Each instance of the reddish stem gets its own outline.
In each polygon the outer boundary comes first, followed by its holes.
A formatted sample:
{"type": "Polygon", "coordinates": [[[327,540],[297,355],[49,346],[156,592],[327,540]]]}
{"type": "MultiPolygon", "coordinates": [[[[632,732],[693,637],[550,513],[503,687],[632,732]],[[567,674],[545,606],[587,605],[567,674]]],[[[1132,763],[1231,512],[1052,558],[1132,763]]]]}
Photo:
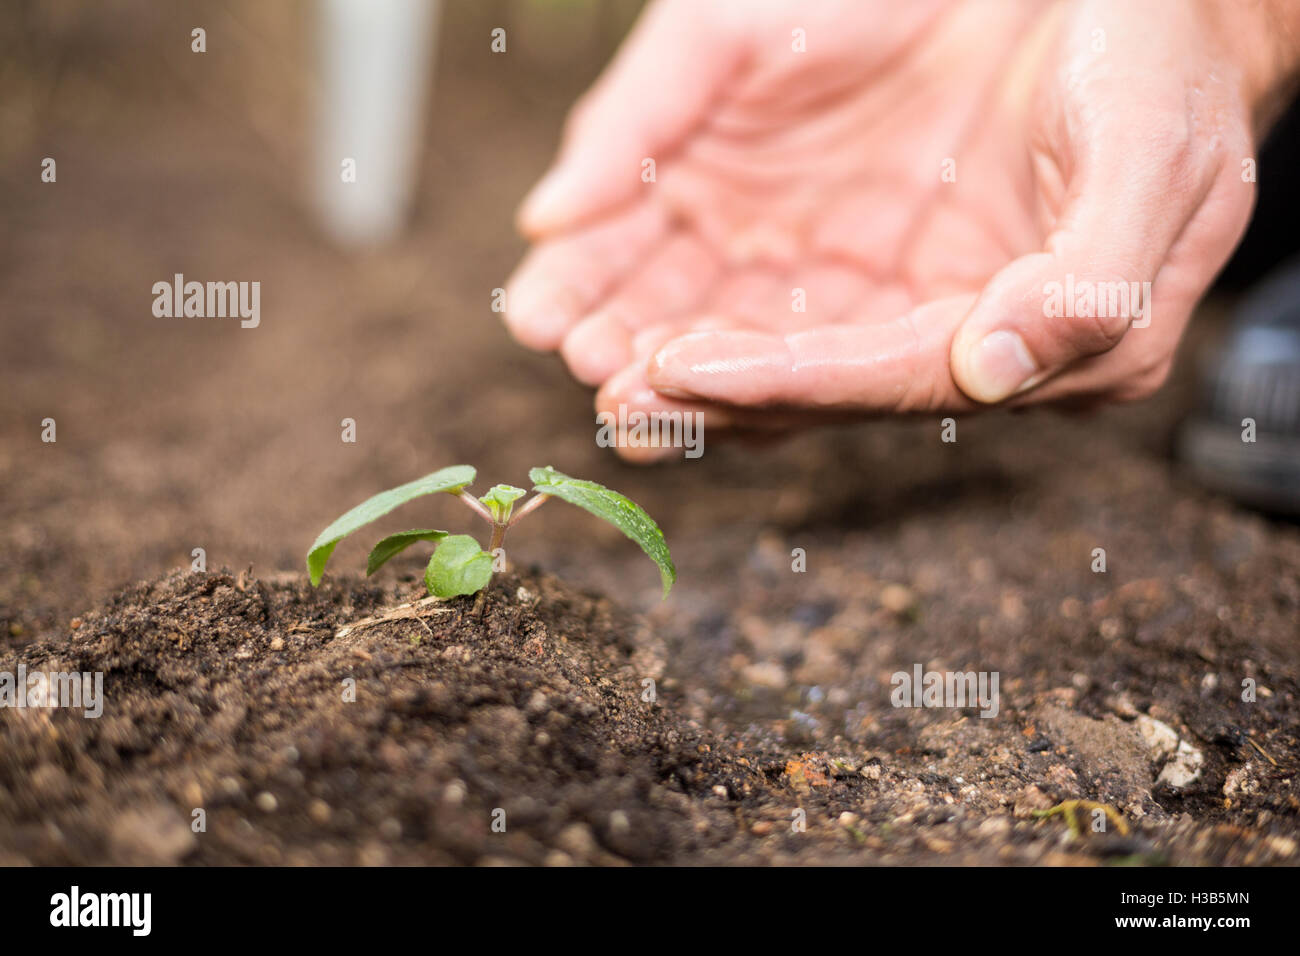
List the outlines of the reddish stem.
{"type": "Polygon", "coordinates": [[[512,515],[506,526],[509,527],[513,525],[528,514],[534,511],[547,501],[551,496],[539,493],[529,500],[512,515]]]}
{"type": "Polygon", "coordinates": [[[490,511],[476,498],[462,489],[458,492],[456,497],[477,514],[491,526],[496,527],[496,522],[490,511]]]}

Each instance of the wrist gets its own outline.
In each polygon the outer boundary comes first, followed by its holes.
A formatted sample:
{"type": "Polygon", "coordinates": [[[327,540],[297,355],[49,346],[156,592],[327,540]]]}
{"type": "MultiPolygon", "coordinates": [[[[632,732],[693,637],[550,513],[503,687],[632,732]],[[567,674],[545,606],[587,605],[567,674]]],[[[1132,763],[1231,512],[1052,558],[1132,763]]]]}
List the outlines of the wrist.
{"type": "Polygon", "coordinates": [[[1201,4],[1209,29],[1227,44],[1241,72],[1244,99],[1252,111],[1253,124],[1258,132],[1266,130],[1289,103],[1300,87],[1300,3],[1295,0],[1202,0],[1201,4]]]}

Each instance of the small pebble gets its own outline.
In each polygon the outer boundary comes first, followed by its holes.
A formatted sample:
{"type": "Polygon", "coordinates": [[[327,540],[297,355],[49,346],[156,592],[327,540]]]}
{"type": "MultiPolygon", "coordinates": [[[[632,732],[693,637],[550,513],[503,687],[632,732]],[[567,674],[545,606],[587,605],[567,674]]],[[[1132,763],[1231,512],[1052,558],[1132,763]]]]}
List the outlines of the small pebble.
{"type": "Polygon", "coordinates": [[[1157,783],[1167,785],[1173,788],[1184,788],[1199,779],[1204,760],[1202,753],[1185,740],[1178,743],[1178,749],[1162,770],[1157,778],[1157,783]]]}
{"type": "Polygon", "coordinates": [[[748,683],[755,686],[778,690],[786,687],[789,679],[785,670],[780,664],[770,661],[764,661],[751,664],[745,667],[742,673],[744,680],[748,683]]]}
{"type": "Polygon", "coordinates": [[[881,591],[879,598],[881,606],[892,613],[901,615],[913,608],[916,601],[914,593],[908,588],[900,584],[887,584],[881,591]]]}
{"type": "Polygon", "coordinates": [[[316,823],[322,825],[328,822],[332,815],[332,810],[328,803],[321,799],[317,798],[312,800],[308,806],[308,816],[316,823]]]}
{"type": "Polygon", "coordinates": [[[1178,747],[1179,739],[1178,733],[1166,724],[1145,714],[1139,714],[1134,723],[1143,742],[1157,760],[1162,760],[1174,753],[1178,747]]]}
{"type": "Polygon", "coordinates": [[[458,805],[462,803],[467,793],[466,785],[461,780],[455,780],[448,784],[443,792],[443,800],[448,803],[454,805],[458,805]]]}

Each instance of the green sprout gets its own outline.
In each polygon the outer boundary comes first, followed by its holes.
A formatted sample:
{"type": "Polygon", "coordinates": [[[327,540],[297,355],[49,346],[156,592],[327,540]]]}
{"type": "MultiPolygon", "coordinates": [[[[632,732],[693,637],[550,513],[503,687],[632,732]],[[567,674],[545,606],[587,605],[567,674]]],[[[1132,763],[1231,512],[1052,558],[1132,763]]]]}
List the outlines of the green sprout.
{"type": "Polygon", "coordinates": [[[367,559],[367,576],[415,542],[428,541],[436,548],[427,566],[425,580],[429,593],[444,598],[483,591],[495,570],[504,568],[504,539],[508,529],[553,497],[569,502],[614,525],[641,548],[659,567],[665,599],[677,575],[662,532],[648,514],[632,500],[595,482],[573,478],[548,467],[530,469],[534,495],[516,510],[514,504],[527,493],[522,488],[498,484],[478,499],[465,490],[477,476],[473,466],[459,465],[442,469],[417,480],[375,495],[337,519],[319,535],[306,557],[311,584],[317,586],[338,541],[412,499],[429,494],[446,493],[457,498],[491,526],[489,547],[485,551],[473,537],[432,529],[409,530],[386,536],[374,546],[367,559]]]}

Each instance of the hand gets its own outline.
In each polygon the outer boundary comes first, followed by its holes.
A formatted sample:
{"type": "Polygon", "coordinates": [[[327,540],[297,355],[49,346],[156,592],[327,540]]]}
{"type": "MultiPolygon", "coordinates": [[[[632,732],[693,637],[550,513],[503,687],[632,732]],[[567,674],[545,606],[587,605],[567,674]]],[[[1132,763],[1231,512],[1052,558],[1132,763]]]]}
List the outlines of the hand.
{"type": "Polygon", "coordinates": [[[711,439],[720,428],[767,432],[871,413],[972,410],[986,404],[1143,398],[1163,383],[1190,312],[1241,236],[1252,208],[1254,185],[1242,179],[1243,160],[1254,156],[1251,119],[1273,77],[1245,51],[1268,30],[1252,9],[1177,0],[1040,2],[785,3],[661,0],[651,6],[615,61],[570,116],[558,161],[521,208],[520,226],[536,243],[507,286],[507,320],[516,338],[535,349],[559,349],[577,379],[599,387],[598,410],[703,411],[711,439]],[[1054,282],[1062,289],[1101,287],[1105,316],[1050,306],[1054,282]],[[1105,289],[1150,282],[1150,300],[1107,307],[1105,289]],[[654,159],[655,180],[642,181],[644,160],[654,159]],[[796,30],[804,31],[807,52],[796,52],[796,30]]]}

